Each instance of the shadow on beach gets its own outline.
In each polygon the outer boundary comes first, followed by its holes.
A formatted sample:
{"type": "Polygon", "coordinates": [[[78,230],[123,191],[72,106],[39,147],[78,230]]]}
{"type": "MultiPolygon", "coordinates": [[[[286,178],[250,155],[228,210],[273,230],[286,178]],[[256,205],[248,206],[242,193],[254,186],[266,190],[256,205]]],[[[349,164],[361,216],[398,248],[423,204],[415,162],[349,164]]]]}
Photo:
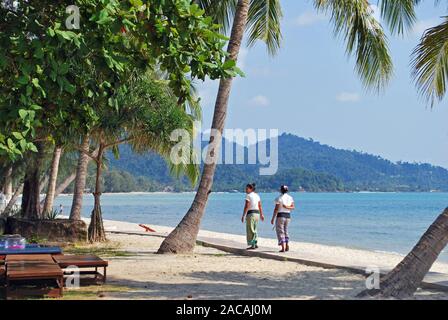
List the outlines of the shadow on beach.
{"type": "Polygon", "coordinates": [[[114,277],[109,277],[109,284],[130,288],[127,292],[122,291],[109,293],[104,292],[105,298],[114,299],[234,299],[347,299],[354,298],[355,294],[361,291],[363,282],[348,280],[346,273],[338,270],[324,270],[322,271],[298,272],[279,279],[256,272],[247,272],[243,273],[237,272],[187,272],[182,274],[182,281],[174,281],[169,283],[152,281],[139,281],[114,277]]]}

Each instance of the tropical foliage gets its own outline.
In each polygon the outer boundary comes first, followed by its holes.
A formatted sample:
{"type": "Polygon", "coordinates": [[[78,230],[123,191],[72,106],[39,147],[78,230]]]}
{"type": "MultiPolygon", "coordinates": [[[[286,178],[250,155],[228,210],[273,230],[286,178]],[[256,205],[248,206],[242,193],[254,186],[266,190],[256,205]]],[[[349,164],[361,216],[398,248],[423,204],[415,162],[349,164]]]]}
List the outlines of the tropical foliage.
{"type": "Polygon", "coordinates": [[[206,75],[213,79],[235,75],[234,63],[223,63],[225,38],[216,32],[217,28],[210,19],[203,17],[203,10],[187,1],[149,1],[81,0],[74,3],[79,6],[82,23],[79,29],[68,30],[64,25],[67,15],[65,9],[73,1],[18,1],[14,8],[0,6],[0,84],[0,110],[2,114],[0,125],[0,151],[15,159],[28,150],[37,151],[34,140],[39,137],[37,130],[41,128],[68,126],[78,126],[81,131],[87,131],[90,125],[99,119],[95,105],[108,104],[111,108],[118,107],[114,95],[126,70],[151,66],[169,73],[169,83],[180,104],[190,99],[190,78],[205,79],[206,75]]]}

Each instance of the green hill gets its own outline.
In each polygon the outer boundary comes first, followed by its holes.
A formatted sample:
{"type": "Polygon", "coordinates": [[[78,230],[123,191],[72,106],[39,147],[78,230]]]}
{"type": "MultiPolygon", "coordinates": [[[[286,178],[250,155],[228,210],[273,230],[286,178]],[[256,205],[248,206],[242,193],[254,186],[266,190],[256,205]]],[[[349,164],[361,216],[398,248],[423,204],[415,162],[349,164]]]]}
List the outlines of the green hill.
{"type": "MultiPolygon", "coordinates": [[[[448,170],[428,164],[406,163],[401,162],[395,163],[377,156],[359,152],[338,149],[289,134],[283,134],[278,138],[279,152],[279,169],[276,175],[270,176],[259,176],[259,165],[218,165],[214,186],[214,191],[222,191],[243,190],[244,185],[248,182],[257,182],[260,190],[276,190],[279,185],[284,183],[290,185],[293,190],[320,191],[427,191],[435,190],[448,191],[448,170]]],[[[184,177],[178,180],[170,176],[164,160],[160,157],[152,153],[141,155],[134,154],[128,146],[122,146],[120,160],[109,157],[111,169],[118,170],[131,173],[134,177],[145,177],[160,189],[168,187],[177,191],[192,190],[192,187],[184,177]]]]}

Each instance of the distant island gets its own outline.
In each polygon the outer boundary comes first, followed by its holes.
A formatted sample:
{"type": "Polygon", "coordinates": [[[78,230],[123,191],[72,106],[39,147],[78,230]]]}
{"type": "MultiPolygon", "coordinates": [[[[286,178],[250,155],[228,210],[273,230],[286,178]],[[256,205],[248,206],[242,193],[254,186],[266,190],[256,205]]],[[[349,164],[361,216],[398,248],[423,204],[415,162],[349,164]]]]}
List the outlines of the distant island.
{"type": "MultiPolygon", "coordinates": [[[[259,176],[259,165],[218,165],[213,190],[219,192],[233,192],[242,190],[246,182],[257,182],[259,191],[275,191],[280,184],[288,184],[293,191],[321,192],[356,192],[360,191],[383,192],[415,192],[448,191],[448,170],[442,167],[425,164],[400,162],[395,163],[378,156],[354,151],[338,149],[309,139],[305,139],[291,134],[284,134],[278,137],[279,153],[279,169],[276,175],[270,176],[259,176]]],[[[125,145],[120,147],[120,160],[115,159],[111,153],[108,157],[109,164],[103,178],[104,192],[142,192],[171,191],[175,192],[190,191],[196,189],[184,178],[176,179],[169,174],[169,170],[164,159],[154,153],[138,154],[133,153],[129,147],[125,145]]],[[[93,177],[87,181],[87,187],[93,187],[93,177]]],[[[65,191],[71,192],[73,185],[65,191]]]]}

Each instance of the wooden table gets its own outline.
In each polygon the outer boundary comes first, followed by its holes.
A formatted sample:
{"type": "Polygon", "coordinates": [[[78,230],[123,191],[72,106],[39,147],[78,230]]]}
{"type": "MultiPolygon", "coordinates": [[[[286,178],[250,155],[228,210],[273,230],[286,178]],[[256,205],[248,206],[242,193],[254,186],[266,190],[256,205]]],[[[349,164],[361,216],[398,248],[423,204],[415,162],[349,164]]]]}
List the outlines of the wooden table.
{"type": "Polygon", "coordinates": [[[106,283],[108,262],[94,255],[56,255],[52,257],[56,263],[63,269],[74,266],[80,269],[90,268],[94,268],[96,271],[80,271],[80,274],[90,274],[95,275],[95,281],[99,277],[106,283]],[[103,274],[99,273],[97,268],[103,268],[103,274]]]}
{"type": "Polygon", "coordinates": [[[11,283],[14,282],[24,281],[41,280],[55,280],[56,284],[56,289],[58,293],[58,297],[63,295],[63,271],[56,263],[47,261],[12,261],[14,262],[7,261],[6,266],[6,294],[8,299],[11,289],[11,283]]]}

